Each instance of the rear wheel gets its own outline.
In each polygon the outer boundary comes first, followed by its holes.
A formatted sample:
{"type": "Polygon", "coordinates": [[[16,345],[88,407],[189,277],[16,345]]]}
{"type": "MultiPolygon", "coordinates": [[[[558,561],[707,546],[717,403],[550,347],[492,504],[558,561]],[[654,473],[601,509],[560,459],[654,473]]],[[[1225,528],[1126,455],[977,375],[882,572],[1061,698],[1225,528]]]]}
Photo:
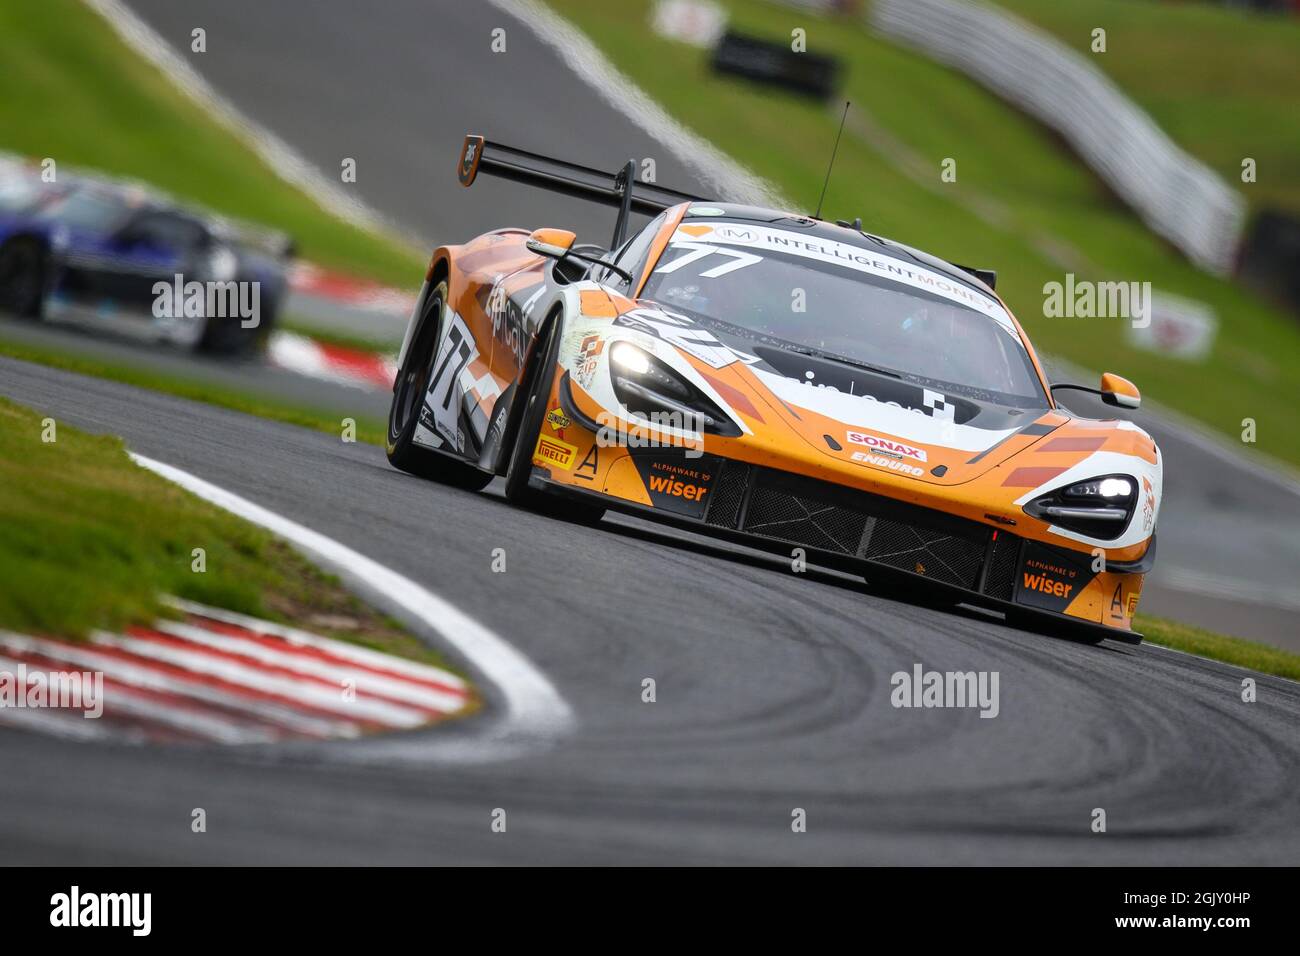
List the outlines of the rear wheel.
{"type": "Polygon", "coordinates": [[[245,328],[241,317],[211,317],[206,320],[206,326],[197,346],[198,351],[216,355],[242,358],[257,355],[265,349],[278,314],[278,300],[272,296],[267,296],[260,306],[257,327],[245,328]]]}
{"type": "Polygon", "coordinates": [[[0,309],[27,318],[40,317],[44,294],[45,268],[45,250],[38,241],[28,238],[16,238],[0,247],[0,309]]]}
{"type": "Polygon", "coordinates": [[[587,523],[599,521],[607,509],[546,494],[529,487],[528,482],[532,472],[532,460],[547,409],[547,405],[552,389],[561,337],[561,317],[555,316],[547,326],[546,338],[529,370],[523,393],[520,424],[516,431],[507,471],[505,495],[512,503],[554,516],[587,523]]]}
{"type": "Polygon", "coordinates": [[[458,460],[448,454],[415,445],[413,440],[424,399],[433,375],[433,366],[446,314],[448,285],[444,280],[429,291],[416,337],[411,343],[397,377],[389,418],[386,449],[388,459],[394,467],[418,476],[468,490],[482,490],[492,479],[492,475],[464,461],[458,460]]]}

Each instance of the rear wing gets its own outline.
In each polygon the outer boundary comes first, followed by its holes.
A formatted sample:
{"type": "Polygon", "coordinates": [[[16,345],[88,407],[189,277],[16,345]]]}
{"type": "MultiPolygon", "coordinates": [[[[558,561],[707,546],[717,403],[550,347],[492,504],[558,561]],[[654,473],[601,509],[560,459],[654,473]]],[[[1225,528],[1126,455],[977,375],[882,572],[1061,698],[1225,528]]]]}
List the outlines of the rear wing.
{"type": "Polygon", "coordinates": [[[636,162],[630,158],[621,170],[611,173],[486,140],[482,135],[466,135],[456,171],[462,186],[470,187],[480,172],[508,180],[547,189],[565,195],[614,207],[619,210],[611,248],[617,248],[625,240],[631,211],[652,216],[680,203],[707,201],[700,197],[651,183],[637,182],[635,178],[636,162]]]}

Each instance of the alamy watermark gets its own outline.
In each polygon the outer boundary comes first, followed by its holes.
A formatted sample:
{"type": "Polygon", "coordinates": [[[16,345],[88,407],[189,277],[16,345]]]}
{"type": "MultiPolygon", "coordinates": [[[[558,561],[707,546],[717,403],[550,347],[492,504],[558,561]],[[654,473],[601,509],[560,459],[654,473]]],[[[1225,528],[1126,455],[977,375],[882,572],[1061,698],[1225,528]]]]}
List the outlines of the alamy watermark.
{"type": "Polygon", "coordinates": [[[16,671],[0,670],[0,709],[59,709],[80,710],[86,719],[97,719],[103,715],[103,672],[69,672],[36,670],[28,671],[26,665],[20,663],[16,671]]]}
{"type": "Polygon", "coordinates": [[[596,440],[598,447],[649,448],[681,448],[685,450],[685,458],[692,459],[701,457],[704,452],[703,432],[704,415],[690,412],[652,411],[648,416],[628,421],[606,412],[601,412],[597,418],[598,430],[596,440]]]}
{"type": "Polygon", "coordinates": [[[1134,328],[1146,328],[1151,324],[1152,301],[1152,286],[1150,282],[1124,281],[1097,282],[1077,279],[1073,273],[1067,273],[1064,282],[1051,281],[1043,285],[1044,304],[1043,315],[1049,318],[1119,318],[1129,320],[1134,328]]]}
{"type": "Polygon", "coordinates": [[[953,672],[926,671],[920,663],[916,663],[911,671],[897,671],[891,677],[891,705],[896,708],[978,708],[980,718],[995,718],[1000,711],[999,692],[1000,672],[979,671],[953,672]]]}
{"type": "Polygon", "coordinates": [[[243,329],[257,328],[260,324],[260,281],[185,281],[184,276],[177,272],[172,282],[160,281],[155,283],[152,290],[155,296],[152,311],[155,318],[238,318],[243,329]]]}
{"type": "Polygon", "coordinates": [[[133,936],[143,937],[151,934],[152,893],[134,892],[83,892],[79,886],[73,885],[67,893],[55,893],[50,899],[51,911],[49,919],[50,925],[57,928],[129,928],[133,936]]]}

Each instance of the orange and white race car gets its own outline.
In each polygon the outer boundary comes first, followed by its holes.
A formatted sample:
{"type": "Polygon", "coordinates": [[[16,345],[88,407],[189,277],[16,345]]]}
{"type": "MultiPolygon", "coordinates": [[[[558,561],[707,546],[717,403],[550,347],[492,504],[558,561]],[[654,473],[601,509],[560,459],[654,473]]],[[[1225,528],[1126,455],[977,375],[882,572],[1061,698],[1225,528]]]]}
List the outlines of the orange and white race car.
{"type": "Polygon", "coordinates": [[[590,521],[614,508],[861,574],[889,591],[1001,610],[1010,618],[1091,639],[1107,636],[1138,642],[1131,624],[1145,576],[1152,566],[1162,486],[1161,454],[1149,435],[1127,420],[1083,420],[1055,404],[1052,388],[1081,388],[1120,408],[1137,408],[1140,394],[1130,382],[1108,372],[1097,387],[1050,385],[1022,328],[994,291],[994,273],[963,268],[846,223],[833,224],[795,213],[709,201],[635,181],[631,164],[615,175],[468,136],[457,167],[464,186],[483,172],[615,206],[619,211],[611,249],[576,244],[574,232],[504,228],[435,252],[403,345],[389,424],[387,456],[404,471],[474,490],[503,475],[509,500],[590,521]],[[625,237],[632,212],[652,216],[645,228],[625,237]]]}

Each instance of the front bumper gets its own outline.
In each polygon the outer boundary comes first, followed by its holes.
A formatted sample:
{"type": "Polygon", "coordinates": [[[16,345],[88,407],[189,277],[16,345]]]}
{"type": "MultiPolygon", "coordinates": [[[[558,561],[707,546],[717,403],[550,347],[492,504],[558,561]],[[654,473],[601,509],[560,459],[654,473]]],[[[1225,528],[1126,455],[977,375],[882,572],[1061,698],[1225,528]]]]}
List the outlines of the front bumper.
{"type": "Polygon", "coordinates": [[[687,459],[679,452],[650,451],[628,454],[626,470],[645,480],[648,501],[640,502],[616,493],[554,480],[546,467],[535,466],[532,483],[542,491],[599,501],[603,506],[786,555],[801,547],[810,561],[876,578],[903,579],[914,593],[918,587],[939,596],[1008,613],[1055,631],[1108,637],[1136,644],[1142,639],[1130,626],[1144,575],[1136,570],[1093,571],[1091,555],[1054,547],[959,517],[823,481],[716,456],[687,459]],[[679,479],[686,489],[700,485],[708,491],[691,494],[670,483],[679,479]],[[648,481],[657,473],[661,493],[648,481]]]}

